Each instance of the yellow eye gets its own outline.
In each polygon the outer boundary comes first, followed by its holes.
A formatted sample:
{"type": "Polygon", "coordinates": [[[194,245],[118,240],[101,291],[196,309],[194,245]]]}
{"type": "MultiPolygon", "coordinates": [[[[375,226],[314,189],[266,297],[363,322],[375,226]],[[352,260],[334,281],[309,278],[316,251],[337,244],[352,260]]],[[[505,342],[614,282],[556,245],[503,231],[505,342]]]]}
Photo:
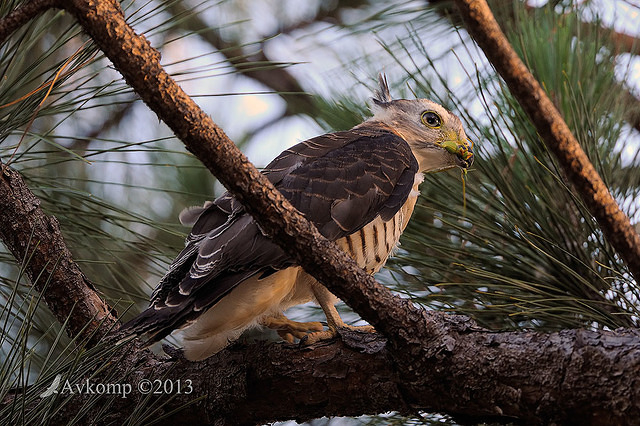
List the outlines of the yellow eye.
{"type": "Polygon", "coordinates": [[[433,128],[437,128],[441,127],[442,123],[441,117],[435,112],[433,111],[426,111],[422,113],[421,119],[422,123],[429,127],[433,128]]]}

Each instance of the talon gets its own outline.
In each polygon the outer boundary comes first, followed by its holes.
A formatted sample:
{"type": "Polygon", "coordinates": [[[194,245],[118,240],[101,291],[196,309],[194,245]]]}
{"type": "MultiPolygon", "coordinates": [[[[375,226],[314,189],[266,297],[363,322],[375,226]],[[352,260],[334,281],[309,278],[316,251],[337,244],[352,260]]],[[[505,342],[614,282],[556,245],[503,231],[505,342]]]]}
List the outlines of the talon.
{"type": "Polygon", "coordinates": [[[333,339],[338,336],[336,329],[330,329],[328,330],[319,331],[307,334],[303,339],[300,339],[300,344],[306,346],[314,344],[319,342],[333,339]]]}
{"type": "Polygon", "coordinates": [[[277,331],[278,335],[284,340],[290,343],[294,343],[296,338],[301,339],[305,338],[309,333],[322,331],[324,327],[320,322],[300,322],[292,321],[282,314],[279,314],[263,319],[262,324],[267,327],[277,331]]]}
{"type": "Polygon", "coordinates": [[[331,340],[339,335],[339,330],[344,329],[364,333],[375,333],[376,331],[374,327],[369,325],[363,326],[352,326],[343,324],[338,328],[329,327],[329,330],[325,330],[307,334],[304,338],[300,340],[300,344],[305,345],[311,345],[318,342],[325,340],[331,340]]]}
{"type": "Polygon", "coordinates": [[[280,337],[287,342],[293,344],[295,341],[295,337],[290,333],[284,331],[278,330],[277,332],[280,337]]]}
{"type": "Polygon", "coordinates": [[[365,333],[375,333],[376,331],[374,327],[370,325],[360,326],[352,326],[346,325],[342,328],[346,328],[353,331],[365,333]]]}

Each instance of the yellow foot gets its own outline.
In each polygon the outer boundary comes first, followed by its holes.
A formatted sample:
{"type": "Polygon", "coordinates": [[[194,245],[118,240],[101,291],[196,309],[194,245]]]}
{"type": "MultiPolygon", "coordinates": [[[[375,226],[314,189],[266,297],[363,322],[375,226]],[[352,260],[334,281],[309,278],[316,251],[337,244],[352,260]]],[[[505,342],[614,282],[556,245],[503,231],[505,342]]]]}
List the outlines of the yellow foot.
{"type": "Polygon", "coordinates": [[[280,314],[263,319],[262,324],[267,327],[276,330],[279,336],[286,341],[290,343],[294,343],[295,339],[302,339],[309,335],[312,332],[321,332],[323,329],[323,325],[319,322],[300,322],[292,321],[282,314],[280,314]]]}
{"type": "Polygon", "coordinates": [[[310,345],[321,341],[328,340],[335,338],[339,333],[339,329],[345,329],[358,332],[371,333],[375,333],[375,328],[369,325],[363,326],[353,326],[342,324],[339,328],[331,327],[327,330],[319,331],[307,334],[302,340],[301,338],[301,343],[305,345],[310,345]]]}

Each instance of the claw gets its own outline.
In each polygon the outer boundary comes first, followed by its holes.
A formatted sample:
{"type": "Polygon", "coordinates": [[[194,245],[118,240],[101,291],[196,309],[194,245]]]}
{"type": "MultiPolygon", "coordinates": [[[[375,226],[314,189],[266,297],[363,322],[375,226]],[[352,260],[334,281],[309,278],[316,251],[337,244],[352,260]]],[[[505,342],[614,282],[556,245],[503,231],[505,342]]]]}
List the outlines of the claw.
{"type": "Polygon", "coordinates": [[[330,326],[328,330],[319,331],[312,333],[307,334],[300,342],[303,345],[311,345],[318,342],[332,339],[338,336],[340,329],[345,329],[358,332],[370,333],[374,333],[376,332],[374,327],[369,325],[363,326],[353,326],[342,324],[339,328],[335,328],[330,326]]]}
{"type": "Polygon", "coordinates": [[[262,324],[267,327],[276,330],[279,336],[284,340],[290,343],[294,343],[296,338],[301,340],[311,332],[321,332],[323,329],[323,325],[319,322],[297,322],[291,320],[282,314],[277,314],[262,320],[262,324]]]}

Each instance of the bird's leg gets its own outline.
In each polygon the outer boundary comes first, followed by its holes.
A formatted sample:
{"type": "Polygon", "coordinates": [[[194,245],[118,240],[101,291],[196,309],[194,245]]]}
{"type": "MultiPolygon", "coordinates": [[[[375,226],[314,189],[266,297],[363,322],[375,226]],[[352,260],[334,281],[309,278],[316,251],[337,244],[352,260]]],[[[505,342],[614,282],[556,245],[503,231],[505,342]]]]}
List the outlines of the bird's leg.
{"type": "Polygon", "coordinates": [[[352,326],[348,325],[343,321],[335,307],[336,297],[327,289],[322,285],[317,284],[313,286],[313,292],[316,299],[323,310],[327,319],[328,330],[319,331],[308,334],[303,340],[303,344],[312,344],[323,340],[327,340],[336,337],[340,328],[345,328],[351,330],[363,332],[375,332],[374,327],[369,325],[365,326],[352,326]]]}
{"type": "Polygon", "coordinates": [[[288,318],[282,313],[279,313],[265,318],[261,320],[261,324],[276,331],[281,338],[290,343],[294,343],[295,338],[301,339],[308,335],[311,332],[315,332],[323,330],[323,325],[319,322],[299,322],[293,321],[288,318]]]}

